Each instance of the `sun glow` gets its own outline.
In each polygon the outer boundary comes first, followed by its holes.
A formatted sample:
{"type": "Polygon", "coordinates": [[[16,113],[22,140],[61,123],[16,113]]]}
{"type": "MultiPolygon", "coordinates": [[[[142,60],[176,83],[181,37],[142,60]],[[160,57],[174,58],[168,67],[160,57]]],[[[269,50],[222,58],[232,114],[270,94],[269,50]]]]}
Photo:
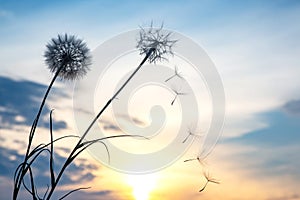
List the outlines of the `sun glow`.
{"type": "Polygon", "coordinates": [[[135,200],[149,200],[151,191],[155,188],[157,181],[157,175],[153,174],[148,174],[144,175],[128,175],[127,179],[128,185],[130,185],[132,188],[133,189],[132,194],[133,195],[135,200]]]}

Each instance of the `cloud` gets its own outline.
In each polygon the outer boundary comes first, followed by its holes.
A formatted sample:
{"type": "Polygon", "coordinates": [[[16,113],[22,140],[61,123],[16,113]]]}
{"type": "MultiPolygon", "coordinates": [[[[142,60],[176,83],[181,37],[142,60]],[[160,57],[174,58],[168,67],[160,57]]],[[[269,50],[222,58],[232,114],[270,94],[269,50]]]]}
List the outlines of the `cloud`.
{"type": "MultiPolygon", "coordinates": [[[[105,130],[110,131],[122,132],[122,130],[119,126],[108,120],[100,120],[101,124],[102,124],[102,128],[105,130]]],[[[136,117],[131,117],[127,116],[124,114],[117,114],[116,117],[122,119],[126,123],[130,123],[134,122],[136,124],[142,126],[146,124],[141,120],[136,117]]]]}
{"type": "Polygon", "coordinates": [[[249,148],[252,150],[246,151],[238,150],[233,157],[241,162],[242,168],[253,169],[257,176],[258,177],[273,177],[288,176],[296,182],[299,182],[300,174],[299,170],[300,164],[298,152],[300,151],[300,145],[299,147],[300,137],[299,133],[300,131],[299,116],[294,116],[286,115],[286,113],[282,112],[279,109],[261,114],[257,118],[264,119],[269,123],[267,127],[249,132],[246,134],[235,138],[223,139],[222,143],[228,145],[240,145],[245,148],[249,148]]]}
{"type": "MultiPolygon", "coordinates": [[[[91,187],[91,189],[83,190],[78,191],[74,193],[69,196],[69,199],[76,200],[88,199],[89,200],[108,200],[106,199],[114,200],[119,199],[114,197],[112,191],[108,190],[96,191],[88,191],[92,189],[91,187]]],[[[59,194],[56,194],[53,199],[57,199],[65,194],[69,192],[70,191],[59,191],[59,194]]]]}
{"type": "Polygon", "coordinates": [[[249,132],[245,135],[227,140],[229,141],[233,141],[241,143],[246,145],[252,144],[258,146],[271,147],[275,146],[280,147],[288,145],[296,145],[300,140],[299,130],[300,131],[299,117],[296,116],[294,117],[286,115],[285,113],[277,110],[269,112],[258,115],[257,114],[257,118],[267,121],[268,126],[264,128],[249,132]]]}
{"type": "MultiPolygon", "coordinates": [[[[113,192],[109,190],[101,190],[97,191],[93,190],[93,186],[92,188],[75,192],[72,194],[68,196],[70,197],[65,199],[82,200],[82,199],[95,200],[108,200],[106,199],[114,200],[118,198],[115,198],[113,192]]],[[[12,191],[13,186],[10,180],[7,179],[0,176],[0,189],[1,199],[5,200],[12,199],[12,193],[7,191],[12,191]]],[[[52,199],[58,199],[65,195],[66,194],[73,189],[67,190],[62,190],[58,188],[54,194],[52,199]]],[[[24,191],[20,191],[20,195],[18,195],[24,199],[30,199],[30,196],[24,191]]],[[[79,188],[75,186],[74,185],[74,189],[79,188]]]]}
{"type": "Polygon", "coordinates": [[[122,130],[119,128],[119,127],[112,124],[104,124],[103,127],[104,130],[111,131],[118,131],[118,132],[122,130]]]}
{"type": "Polygon", "coordinates": [[[288,113],[294,115],[300,115],[300,100],[294,100],[290,101],[284,104],[286,105],[283,106],[283,110],[288,113]]]}
{"type": "Polygon", "coordinates": [[[109,120],[107,119],[103,119],[99,120],[100,122],[100,124],[104,130],[109,131],[113,131],[120,132],[121,130],[119,127],[109,120]]]}
{"type": "MultiPolygon", "coordinates": [[[[60,185],[68,185],[84,183],[94,180],[95,176],[93,173],[94,171],[100,169],[97,165],[89,163],[86,159],[79,159],[72,163],[66,170],[63,177],[60,182],[60,185]]],[[[23,161],[23,155],[19,154],[16,150],[7,149],[1,146],[0,147],[0,178],[3,178],[12,182],[14,171],[18,165],[23,161]]],[[[39,189],[45,188],[49,182],[49,173],[47,173],[49,170],[49,155],[41,154],[37,160],[35,164],[32,165],[35,181],[39,189]]],[[[54,152],[54,168],[57,173],[66,158],[54,152]]],[[[2,184],[0,182],[0,188],[2,188],[2,184]]]]}
{"type": "Polygon", "coordinates": [[[23,158],[17,151],[8,149],[5,148],[0,146],[0,161],[1,159],[0,166],[0,174],[1,176],[5,176],[10,178],[13,176],[13,172],[12,170],[16,168],[19,163],[22,159],[23,158]]]}
{"type": "MultiPolygon", "coordinates": [[[[210,28],[199,26],[193,26],[196,28],[191,33],[192,38],[202,44],[210,57],[214,62],[223,80],[226,97],[226,123],[223,136],[235,137],[264,126],[266,125],[256,118],[257,113],[265,112],[273,109],[292,99],[299,98],[300,80],[297,76],[300,72],[298,56],[300,52],[299,40],[295,36],[300,34],[300,28],[296,24],[299,17],[299,4],[291,6],[291,4],[280,9],[280,3],[268,3],[263,6],[259,6],[254,0],[248,7],[245,3],[234,5],[241,9],[223,8],[227,15],[221,19],[219,14],[212,16],[210,28]],[[228,13],[229,9],[233,13],[228,13]],[[274,21],[275,18],[281,19],[274,21]]],[[[196,22],[191,21],[190,23],[196,24],[196,22]]]]}
{"type": "Polygon", "coordinates": [[[266,200],[296,200],[300,198],[300,195],[298,194],[293,194],[291,195],[286,195],[281,197],[269,198],[266,200]]]}
{"type": "Polygon", "coordinates": [[[136,117],[129,116],[125,114],[118,114],[117,117],[119,117],[129,122],[133,122],[137,124],[138,125],[142,126],[145,125],[145,122],[144,122],[138,118],[136,117]]]}
{"type": "MultiPolygon", "coordinates": [[[[190,4],[165,2],[156,9],[154,22],[166,21],[166,26],[179,31],[190,36],[205,48],[221,73],[227,96],[227,127],[231,130],[226,129],[224,135],[229,135],[234,132],[234,136],[261,126],[251,115],[274,108],[290,98],[300,89],[296,87],[299,83],[297,75],[299,71],[298,62],[299,47],[297,37],[299,30],[297,23],[299,16],[299,4],[294,2],[283,5],[277,2],[267,3],[244,3],[238,3],[233,7],[229,7],[224,3],[199,2],[195,1],[190,4]],[[235,130],[236,126],[244,127],[239,130],[235,130]],[[246,120],[250,125],[245,124],[246,120]],[[282,99],[283,95],[287,99],[282,99]]],[[[95,48],[102,40],[122,31],[127,30],[143,23],[147,25],[147,21],[153,17],[153,9],[150,9],[142,3],[138,4],[133,3],[124,5],[113,3],[104,4],[93,2],[75,2],[71,4],[59,3],[60,7],[55,16],[61,23],[56,24],[57,20],[53,19],[53,5],[46,3],[36,5],[32,2],[29,4],[15,5],[11,7],[15,13],[26,12],[25,18],[18,18],[12,30],[9,26],[3,41],[4,45],[1,60],[5,63],[3,67],[12,74],[29,77],[36,80],[42,77],[46,80],[48,74],[46,70],[40,68],[42,60],[38,55],[42,53],[46,40],[52,35],[58,33],[62,30],[75,32],[79,35],[86,37],[95,48]],[[29,13],[27,7],[37,6],[41,8],[29,13]],[[25,67],[16,71],[13,66],[18,66],[21,62],[25,67]],[[131,6],[138,8],[138,13],[129,12],[131,6]],[[73,14],[77,12],[86,13],[78,18],[73,14]],[[97,5],[101,5],[103,12],[97,12],[97,5]],[[101,26],[93,26],[94,22],[98,23],[101,18],[101,26]],[[137,18],[139,12],[144,14],[142,18],[137,18]],[[119,19],[122,14],[126,13],[126,18],[119,19]],[[111,16],[108,23],[105,16],[111,16]],[[66,12],[65,7],[73,7],[66,12]],[[26,47],[26,53],[24,56],[24,47],[26,47]],[[37,71],[40,76],[35,76],[37,71]],[[34,59],[35,63],[31,63],[34,59]]],[[[153,1],[153,5],[162,4],[153,1]]]]}
{"type": "MultiPolygon", "coordinates": [[[[31,126],[35,117],[44,94],[48,86],[29,81],[19,81],[6,77],[0,76],[0,86],[1,84],[0,93],[0,129],[12,129],[16,125],[24,125],[31,126]]],[[[49,119],[50,107],[46,104],[40,117],[39,126],[47,128],[49,127],[49,119]]],[[[63,129],[67,127],[66,123],[63,121],[57,121],[53,118],[53,129],[63,129]]],[[[56,95],[60,97],[64,97],[64,94],[58,91],[54,89],[54,93],[56,91],[56,95]]]]}

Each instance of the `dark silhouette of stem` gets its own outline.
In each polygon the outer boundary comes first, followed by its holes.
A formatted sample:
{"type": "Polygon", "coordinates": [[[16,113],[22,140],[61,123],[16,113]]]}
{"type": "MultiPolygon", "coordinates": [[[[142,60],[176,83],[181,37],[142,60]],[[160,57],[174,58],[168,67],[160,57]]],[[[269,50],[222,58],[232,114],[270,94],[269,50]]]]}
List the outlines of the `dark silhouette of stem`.
{"type": "Polygon", "coordinates": [[[71,194],[77,191],[82,190],[89,189],[92,187],[81,187],[83,188],[78,188],[71,191],[66,194],[60,198],[58,199],[61,200],[65,198],[71,194]]]}
{"type": "MultiPolygon", "coordinates": [[[[22,174],[18,174],[16,181],[15,179],[13,194],[13,200],[16,200],[19,192],[22,181],[24,177],[27,172],[28,168],[26,169],[25,167],[28,160],[30,156],[29,155],[31,146],[36,128],[42,111],[45,104],[47,98],[54,83],[60,72],[62,68],[63,67],[60,67],[55,74],[50,83],[47,89],[41,104],[37,114],[34,120],[30,130],[29,139],[26,152],[24,159],[23,164],[19,172],[22,174]]],[[[17,173],[17,172],[18,171],[14,172],[17,173]]]]}
{"type": "Polygon", "coordinates": [[[133,77],[140,69],[149,57],[151,54],[155,49],[153,48],[151,48],[146,55],[140,64],[130,76],[120,88],[110,99],[106,104],[99,112],[87,129],[80,140],[79,140],[78,144],[84,139],[86,135],[94,124],[98,119],[101,115],[111,103],[118,95],[129,82],[133,77]]]}
{"type": "Polygon", "coordinates": [[[53,160],[54,154],[53,156],[54,152],[54,148],[53,150],[54,145],[53,138],[53,133],[52,118],[52,114],[53,110],[51,110],[50,115],[50,142],[51,140],[50,149],[50,157],[49,166],[50,172],[51,182],[51,186],[53,186],[55,180],[54,169],[54,158],[53,160]]]}
{"type": "Polygon", "coordinates": [[[124,88],[134,76],[140,69],[147,60],[155,50],[155,48],[151,48],[147,53],[144,58],[139,65],[125,82],[113,96],[109,99],[105,105],[99,112],[90,124],[72,151],[69,155],[61,169],[57,176],[56,180],[50,190],[46,199],[46,200],[50,200],[51,197],[59,181],[65,170],[71,162],[75,159],[74,155],[76,152],[80,147],[82,142],[85,138],[87,134],[98,119],[111,103],[118,95],[124,88]]]}

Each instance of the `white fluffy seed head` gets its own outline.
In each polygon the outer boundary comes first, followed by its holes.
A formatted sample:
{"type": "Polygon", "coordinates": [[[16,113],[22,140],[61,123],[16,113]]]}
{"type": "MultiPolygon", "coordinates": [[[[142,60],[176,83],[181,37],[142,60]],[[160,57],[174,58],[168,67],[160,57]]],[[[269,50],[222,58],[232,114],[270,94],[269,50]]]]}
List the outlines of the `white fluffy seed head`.
{"type": "Polygon", "coordinates": [[[68,80],[73,80],[77,78],[83,77],[87,72],[91,63],[91,58],[90,51],[87,46],[86,43],[72,35],[63,34],[65,35],[60,35],[56,38],[51,39],[51,40],[46,46],[46,50],[44,55],[46,63],[51,72],[55,73],[59,72],[58,76],[63,79],[68,80]]]}
{"type": "Polygon", "coordinates": [[[165,60],[168,61],[167,57],[166,57],[168,54],[173,55],[172,49],[173,45],[178,41],[176,40],[171,40],[170,37],[172,33],[164,30],[162,25],[160,28],[153,28],[152,23],[151,24],[150,28],[145,29],[141,27],[141,28],[137,42],[137,46],[136,46],[139,50],[140,51],[140,55],[147,55],[150,49],[155,49],[151,54],[148,59],[150,63],[156,63],[157,61],[161,61],[165,60]]]}

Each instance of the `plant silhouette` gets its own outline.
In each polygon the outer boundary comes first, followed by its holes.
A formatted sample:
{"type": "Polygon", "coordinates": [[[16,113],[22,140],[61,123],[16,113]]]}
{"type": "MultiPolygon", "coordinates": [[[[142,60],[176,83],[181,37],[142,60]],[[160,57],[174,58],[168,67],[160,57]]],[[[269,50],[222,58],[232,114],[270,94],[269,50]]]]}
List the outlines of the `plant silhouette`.
{"type": "MultiPolygon", "coordinates": [[[[53,124],[52,117],[53,109],[50,113],[50,126],[49,128],[50,142],[45,144],[40,144],[32,148],[33,139],[37,129],[39,119],[47,98],[54,83],[58,77],[65,80],[74,80],[83,77],[87,72],[91,63],[91,59],[90,52],[85,43],[81,40],[72,35],[64,34],[52,39],[46,46],[47,48],[44,55],[46,64],[50,70],[54,75],[49,85],[43,98],[39,109],[31,127],[27,148],[24,157],[24,161],[17,166],[14,176],[13,200],[17,199],[22,186],[32,197],[32,199],[37,200],[43,199],[50,200],[58,185],[66,169],[70,166],[77,156],[90,146],[96,143],[100,143],[104,145],[108,154],[108,161],[110,161],[109,151],[104,140],[122,137],[137,137],[148,138],[137,135],[117,135],[91,140],[86,140],[85,137],[95,123],[112,102],[142,67],[146,61],[154,64],[159,61],[166,60],[168,55],[173,55],[172,47],[177,41],[170,39],[171,32],[167,32],[163,30],[163,26],[157,29],[153,28],[152,23],[149,29],[140,28],[140,37],[137,43],[137,47],[140,51],[140,55],[145,55],[141,62],[130,76],[116,92],[107,102],[90,123],[81,137],[73,135],[68,135],[54,139],[53,134],[53,124]],[[34,172],[32,165],[43,152],[49,155],[49,169],[50,183],[42,198],[38,195],[37,187],[35,183],[34,172]],[[54,144],[58,141],[63,140],[69,138],[78,138],[78,141],[65,160],[57,174],[54,170],[54,144]],[[25,182],[25,177],[28,177],[29,183],[25,182]]],[[[90,188],[88,187],[83,187],[72,190],[59,199],[63,199],[74,192],[90,188]]]]}

